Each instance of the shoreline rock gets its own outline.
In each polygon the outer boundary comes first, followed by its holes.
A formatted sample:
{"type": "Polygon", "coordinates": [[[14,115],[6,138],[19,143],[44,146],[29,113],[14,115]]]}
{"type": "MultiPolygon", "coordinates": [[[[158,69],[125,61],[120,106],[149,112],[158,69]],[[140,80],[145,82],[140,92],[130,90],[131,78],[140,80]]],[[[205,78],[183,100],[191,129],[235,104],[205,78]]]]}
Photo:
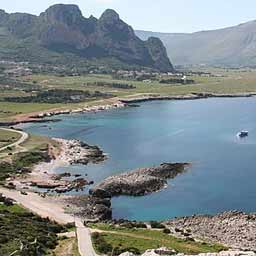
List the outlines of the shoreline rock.
{"type": "Polygon", "coordinates": [[[48,192],[65,193],[73,191],[83,191],[85,187],[93,184],[93,182],[80,177],[83,175],[77,174],[73,174],[67,172],[60,174],[56,174],[53,172],[54,168],[61,166],[68,166],[72,164],[80,164],[87,165],[88,163],[92,163],[96,164],[105,160],[106,156],[101,149],[97,146],[92,146],[83,142],[76,140],[71,140],[59,139],[55,138],[54,140],[61,145],[61,151],[57,155],[52,153],[48,150],[49,162],[43,162],[35,166],[33,171],[29,173],[26,177],[16,178],[12,181],[16,188],[25,190],[46,189],[48,192]]]}
{"type": "Polygon", "coordinates": [[[110,220],[112,219],[111,198],[100,198],[95,196],[87,195],[83,195],[81,196],[73,196],[69,198],[65,199],[65,202],[70,204],[71,206],[69,210],[71,213],[82,218],[87,222],[96,222],[110,220]]]}
{"type": "Polygon", "coordinates": [[[136,196],[141,196],[158,191],[164,188],[167,184],[167,180],[175,178],[178,175],[186,171],[186,167],[190,165],[187,163],[174,163],[176,164],[168,163],[164,163],[157,167],[147,168],[142,168],[135,170],[131,172],[121,173],[120,175],[112,176],[107,178],[102,182],[89,191],[91,195],[103,198],[107,198],[115,196],[125,195],[136,196]]]}
{"type": "Polygon", "coordinates": [[[245,97],[247,98],[256,96],[256,92],[254,93],[242,93],[226,94],[206,93],[193,93],[186,95],[169,96],[153,95],[147,95],[140,97],[133,98],[127,99],[121,99],[120,101],[125,104],[133,104],[151,101],[166,100],[195,100],[199,99],[216,98],[238,98],[245,97]]]}
{"type": "Polygon", "coordinates": [[[245,250],[256,251],[256,213],[248,214],[242,212],[236,211],[232,211],[230,212],[226,212],[212,216],[208,215],[197,215],[189,217],[178,218],[164,222],[167,227],[173,230],[179,230],[182,232],[189,230],[190,234],[193,238],[198,238],[207,240],[211,242],[217,242],[225,245],[231,248],[236,249],[245,250]]]}
{"type": "Polygon", "coordinates": [[[59,159],[68,164],[78,164],[87,165],[88,163],[92,163],[96,164],[105,161],[107,158],[107,156],[98,146],[90,145],[84,142],[77,140],[67,140],[58,138],[54,138],[55,141],[59,142],[62,146],[62,152],[59,158],[59,159]]]}
{"type": "Polygon", "coordinates": [[[256,96],[256,92],[252,92],[250,93],[235,93],[227,94],[205,93],[193,93],[185,95],[170,96],[154,95],[146,95],[134,98],[126,99],[119,99],[112,103],[105,105],[96,106],[88,107],[82,107],[77,109],[55,110],[47,112],[47,111],[34,114],[28,114],[21,118],[16,121],[4,122],[0,122],[0,126],[13,126],[25,123],[37,123],[58,122],[62,119],[44,119],[54,116],[69,114],[82,113],[96,113],[100,111],[103,111],[117,108],[130,107],[139,107],[138,103],[150,101],[165,100],[192,100],[212,98],[227,98],[252,97],[256,96]]]}
{"type": "MultiPolygon", "coordinates": [[[[162,247],[163,248],[155,249],[151,249],[146,251],[141,255],[144,256],[157,256],[162,255],[185,256],[255,256],[256,254],[252,251],[246,251],[234,250],[230,250],[213,253],[202,253],[195,255],[190,255],[182,253],[179,253],[174,250],[168,248],[162,247]]],[[[128,252],[126,252],[119,255],[120,256],[135,256],[135,254],[128,252]]]]}

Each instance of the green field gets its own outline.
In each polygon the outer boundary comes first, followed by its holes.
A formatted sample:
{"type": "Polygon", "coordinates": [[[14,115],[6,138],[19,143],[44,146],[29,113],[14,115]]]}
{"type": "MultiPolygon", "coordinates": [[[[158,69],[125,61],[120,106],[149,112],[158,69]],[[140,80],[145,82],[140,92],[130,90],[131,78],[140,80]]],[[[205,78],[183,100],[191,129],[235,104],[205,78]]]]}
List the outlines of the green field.
{"type": "Polygon", "coordinates": [[[80,256],[80,252],[79,254],[77,239],[75,238],[65,238],[67,239],[63,239],[58,242],[58,245],[54,251],[48,254],[50,255],[47,256],[80,256]]]}
{"type": "Polygon", "coordinates": [[[172,248],[178,252],[183,253],[190,254],[194,254],[210,252],[218,252],[227,249],[223,246],[218,244],[211,244],[207,243],[197,242],[190,240],[179,239],[171,235],[166,234],[161,231],[157,230],[141,229],[136,229],[120,228],[105,224],[97,224],[92,226],[92,228],[96,228],[98,230],[102,230],[103,233],[98,233],[93,236],[93,240],[94,246],[98,253],[104,252],[105,248],[109,248],[109,253],[115,249],[117,253],[131,249],[142,253],[149,249],[154,249],[162,247],[172,248]]]}
{"type": "MultiPolygon", "coordinates": [[[[19,78],[20,82],[33,85],[34,83],[43,90],[46,89],[69,89],[89,91],[100,91],[106,93],[110,93],[114,96],[124,98],[146,94],[169,95],[186,95],[192,93],[233,93],[256,92],[256,70],[252,69],[237,70],[217,69],[211,69],[207,70],[203,69],[201,71],[209,71],[216,75],[213,77],[205,77],[197,75],[194,75],[188,78],[195,80],[195,84],[189,85],[171,84],[161,84],[157,81],[153,81],[149,83],[126,80],[118,80],[114,79],[109,75],[91,75],[66,77],[62,77],[51,75],[34,75],[19,78]],[[112,88],[103,86],[87,85],[95,82],[118,83],[124,83],[135,86],[135,89],[128,89],[112,88]]],[[[70,104],[53,104],[31,103],[12,103],[4,101],[0,102],[0,121],[14,120],[17,115],[54,109],[72,109],[91,105],[104,104],[104,102],[110,102],[111,99],[107,100],[89,100],[85,102],[70,104]]],[[[1,90],[1,96],[21,96],[24,92],[12,90],[1,90]]]]}
{"type": "Polygon", "coordinates": [[[93,90],[100,90],[111,92],[115,91],[116,96],[124,96],[139,93],[152,93],[168,95],[179,95],[188,94],[192,92],[204,92],[225,93],[248,92],[256,92],[256,70],[232,70],[228,71],[223,69],[213,69],[214,73],[222,77],[209,77],[193,76],[190,78],[195,80],[195,84],[191,85],[167,85],[161,84],[157,81],[153,81],[150,83],[122,80],[114,80],[108,75],[92,75],[77,77],[61,77],[42,75],[38,75],[26,77],[23,78],[23,82],[31,83],[32,81],[36,81],[40,85],[46,88],[61,88],[70,89],[93,90]],[[136,86],[136,89],[128,90],[97,87],[89,87],[85,85],[86,83],[101,82],[106,82],[127,83],[136,86]]]}
{"type": "Polygon", "coordinates": [[[16,131],[11,132],[13,131],[8,131],[0,129],[0,148],[6,146],[15,142],[19,139],[20,139],[21,135],[20,134],[15,132],[16,131]]]}

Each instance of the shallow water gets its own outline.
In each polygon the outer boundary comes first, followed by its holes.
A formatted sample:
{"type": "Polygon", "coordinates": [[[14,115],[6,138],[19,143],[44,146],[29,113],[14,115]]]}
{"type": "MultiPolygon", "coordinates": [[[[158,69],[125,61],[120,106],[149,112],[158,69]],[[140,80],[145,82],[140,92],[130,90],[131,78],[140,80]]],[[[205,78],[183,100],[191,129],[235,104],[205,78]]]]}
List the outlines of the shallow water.
{"type": "Polygon", "coordinates": [[[166,219],[171,217],[207,213],[213,214],[227,210],[256,211],[256,156],[256,98],[237,98],[235,99],[208,99],[189,101],[159,101],[141,104],[141,108],[129,108],[91,114],[81,114],[62,116],[63,121],[56,123],[49,123],[47,128],[40,124],[23,125],[26,130],[33,133],[69,139],[73,138],[83,140],[89,143],[98,145],[109,154],[109,159],[102,164],[85,166],[73,166],[66,168],[61,168],[56,171],[60,172],[67,171],[87,173],[89,178],[98,182],[107,176],[136,168],[157,165],[163,162],[191,162],[192,166],[187,172],[170,181],[168,188],[160,192],[144,197],[120,197],[112,199],[114,217],[142,220],[157,219],[166,219]],[[237,132],[243,129],[249,130],[249,138],[241,139],[236,137],[237,132]]]}

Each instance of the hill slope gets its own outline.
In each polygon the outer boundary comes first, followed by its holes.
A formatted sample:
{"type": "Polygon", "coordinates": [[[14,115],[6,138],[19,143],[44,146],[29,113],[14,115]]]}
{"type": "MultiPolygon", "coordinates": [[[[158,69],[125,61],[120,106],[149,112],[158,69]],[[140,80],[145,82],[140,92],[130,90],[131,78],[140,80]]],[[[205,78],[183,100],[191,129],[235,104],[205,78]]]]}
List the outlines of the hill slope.
{"type": "Polygon", "coordinates": [[[136,36],[132,28],[120,19],[118,14],[112,10],[106,10],[98,20],[92,16],[88,18],[83,17],[79,7],[75,5],[69,5],[59,4],[50,7],[38,16],[22,13],[7,14],[4,10],[0,10],[0,58],[24,60],[44,63],[51,62],[56,63],[86,60],[95,58],[99,59],[114,58],[121,62],[128,64],[143,66],[154,68],[164,71],[173,70],[172,66],[166,54],[166,50],[161,41],[157,38],[151,38],[144,42],[136,36]]]}
{"type": "Polygon", "coordinates": [[[136,33],[141,39],[146,39],[150,36],[157,36],[162,40],[167,48],[168,54],[172,53],[171,57],[173,62],[178,65],[201,64],[232,66],[252,66],[256,65],[256,21],[251,21],[237,26],[221,29],[209,31],[204,31],[188,34],[162,33],[158,33],[142,31],[136,31],[136,33]]]}

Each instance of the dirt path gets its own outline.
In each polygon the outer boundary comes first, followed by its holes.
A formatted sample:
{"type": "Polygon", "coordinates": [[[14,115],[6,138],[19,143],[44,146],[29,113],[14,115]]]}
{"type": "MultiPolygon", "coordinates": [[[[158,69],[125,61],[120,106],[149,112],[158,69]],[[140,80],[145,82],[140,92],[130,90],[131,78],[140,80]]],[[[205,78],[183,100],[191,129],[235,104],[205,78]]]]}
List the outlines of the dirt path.
{"type": "Polygon", "coordinates": [[[10,147],[15,147],[20,145],[26,141],[29,137],[30,136],[26,133],[25,132],[11,129],[4,128],[0,128],[2,130],[6,131],[19,133],[21,136],[21,138],[15,142],[5,146],[1,148],[0,147],[0,152],[5,150],[10,147]]]}
{"type": "Polygon", "coordinates": [[[68,214],[64,213],[63,206],[55,200],[50,198],[43,198],[41,197],[37,194],[28,192],[27,195],[23,195],[18,191],[14,190],[10,190],[0,187],[0,193],[1,193],[7,197],[10,198],[14,199],[16,201],[24,207],[37,214],[44,218],[48,217],[50,219],[59,222],[57,223],[65,224],[74,222],[74,217],[68,214]]]}
{"type": "Polygon", "coordinates": [[[56,200],[49,198],[42,198],[37,194],[28,192],[27,195],[22,195],[19,191],[15,190],[10,190],[0,187],[0,192],[7,197],[15,200],[24,207],[38,215],[45,218],[48,217],[48,218],[61,224],[65,224],[75,222],[76,226],[76,232],[78,243],[79,252],[81,256],[97,256],[92,244],[91,235],[90,229],[85,227],[81,219],[73,216],[64,212],[64,206],[56,200]]]}

